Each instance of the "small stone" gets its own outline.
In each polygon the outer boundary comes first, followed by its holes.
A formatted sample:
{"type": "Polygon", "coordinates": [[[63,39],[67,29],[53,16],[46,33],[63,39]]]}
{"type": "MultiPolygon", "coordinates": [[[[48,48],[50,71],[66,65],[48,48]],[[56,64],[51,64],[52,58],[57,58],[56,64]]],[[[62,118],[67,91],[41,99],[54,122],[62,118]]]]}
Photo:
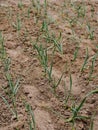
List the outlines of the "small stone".
{"type": "Polygon", "coordinates": [[[44,93],[44,90],[42,89],[39,90],[41,91],[39,92],[44,93]]]}
{"type": "Polygon", "coordinates": [[[15,114],[13,117],[12,115],[12,120],[17,120],[17,118],[15,114]]]}
{"type": "Polygon", "coordinates": [[[27,96],[31,99],[32,98],[32,94],[30,94],[27,96]]]}
{"type": "Polygon", "coordinates": [[[30,93],[27,91],[25,91],[24,94],[27,95],[30,93]]]}
{"type": "Polygon", "coordinates": [[[94,104],[96,101],[93,97],[91,100],[91,104],[94,104]]]}
{"type": "Polygon", "coordinates": [[[44,82],[41,82],[40,85],[44,85],[44,82]]]}
{"type": "Polygon", "coordinates": [[[82,93],[86,92],[85,91],[85,89],[82,89],[82,93]]]}

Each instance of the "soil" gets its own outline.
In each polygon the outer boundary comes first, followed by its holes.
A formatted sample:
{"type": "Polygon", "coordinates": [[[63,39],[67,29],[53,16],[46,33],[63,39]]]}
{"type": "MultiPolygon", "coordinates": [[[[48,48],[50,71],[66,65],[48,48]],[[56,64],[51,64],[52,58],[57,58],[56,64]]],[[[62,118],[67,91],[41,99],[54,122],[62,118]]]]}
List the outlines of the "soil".
{"type": "MultiPolygon", "coordinates": [[[[18,120],[14,117],[12,113],[8,107],[5,103],[1,97],[0,100],[0,130],[30,130],[29,125],[29,115],[26,109],[25,103],[30,105],[34,114],[36,127],[36,130],[72,130],[72,122],[66,122],[72,115],[71,108],[74,103],[79,104],[85,96],[89,92],[98,88],[98,55],[96,59],[93,72],[94,79],[88,80],[92,63],[92,59],[95,54],[98,54],[98,2],[95,0],[85,0],[73,1],[76,6],[83,4],[85,4],[86,9],[86,13],[84,18],[78,17],[78,19],[73,19],[77,21],[71,23],[72,25],[69,24],[68,19],[72,20],[74,17],[77,18],[77,13],[73,6],[71,6],[69,1],[65,1],[66,5],[64,7],[64,0],[48,0],[47,14],[48,18],[49,25],[49,29],[51,33],[55,33],[55,37],[58,38],[61,31],[62,37],[61,41],[63,46],[63,54],[58,51],[55,53],[53,63],[53,69],[52,74],[57,83],[63,72],[64,74],[60,83],[56,90],[56,92],[54,93],[52,84],[48,80],[47,76],[45,76],[43,67],[40,63],[37,52],[32,45],[39,38],[38,44],[42,43],[45,48],[46,44],[46,40],[43,35],[46,32],[41,31],[42,25],[43,20],[45,20],[44,11],[44,0],[40,1],[42,8],[41,13],[37,14],[37,10],[34,6],[33,8],[30,0],[22,0],[22,6],[19,6],[20,1],[16,0],[0,0],[0,31],[2,32],[4,39],[4,46],[7,54],[7,58],[11,59],[10,69],[10,73],[15,84],[18,78],[20,79],[20,86],[16,98],[16,104],[18,115],[18,120]],[[94,38],[91,40],[88,33],[86,23],[90,23],[94,30],[94,38]],[[86,55],[86,51],[87,47],[89,58],[86,67],[82,73],[80,70],[84,62],[86,55]],[[65,100],[70,90],[70,73],[72,78],[72,88],[71,95],[66,105],[65,100]],[[15,26],[17,23],[17,17],[21,19],[21,28],[18,32],[15,26]],[[75,51],[78,46],[79,49],[77,57],[75,61],[73,61],[75,51]],[[93,16],[92,18],[92,5],[94,9],[93,16]],[[28,10],[30,7],[30,16],[28,16],[28,10]],[[66,86],[63,84],[66,83],[66,86]]],[[[89,119],[77,119],[74,126],[76,130],[89,130],[91,122],[91,117],[93,117],[93,121],[94,125],[93,130],[98,130],[98,95],[95,94],[88,97],[81,110],[79,113],[80,115],[90,117],[89,119]]],[[[10,98],[8,93],[9,85],[5,75],[6,73],[3,61],[1,57],[0,61],[0,95],[6,98],[6,99],[13,110],[12,102],[10,98]]],[[[51,49],[48,53],[50,62],[52,56],[51,49]]],[[[51,47],[52,43],[50,42],[47,46],[51,47]]],[[[0,55],[1,56],[1,51],[0,55]]]]}

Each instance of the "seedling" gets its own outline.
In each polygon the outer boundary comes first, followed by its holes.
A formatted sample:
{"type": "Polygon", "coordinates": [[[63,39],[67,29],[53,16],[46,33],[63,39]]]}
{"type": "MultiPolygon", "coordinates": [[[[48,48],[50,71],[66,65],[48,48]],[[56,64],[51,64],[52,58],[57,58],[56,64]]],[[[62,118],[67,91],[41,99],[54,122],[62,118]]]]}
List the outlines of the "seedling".
{"type": "Polygon", "coordinates": [[[86,5],[85,7],[83,0],[82,3],[79,5],[80,4],[76,5],[75,4],[71,2],[71,6],[76,10],[78,17],[79,19],[79,17],[83,17],[84,19],[86,12],[86,5]]]}
{"type": "Polygon", "coordinates": [[[12,18],[12,9],[10,8],[8,8],[8,17],[9,23],[12,18]]]}
{"type": "Polygon", "coordinates": [[[85,17],[86,11],[85,6],[83,4],[81,7],[81,5],[77,7],[76,10],[78,14],[78,17],[85,17]]]}
{"type": "Polygon", "coordinates": [[[10,68],[11,60],[10,58],[6,58],[4,61],[4,67],[6,72],[8,72],[10,68]]]}
{"type": "Polygon", "coordinates": [[[6,78],[7,78],[10,89],[11,95],[15,97],[17,93],[20,86],[19,85],[20,79],[17,79],[16,83],[14,84],[12,80],[11,74],[8,72],[6,74],[6,78]]]}
{"type": "Polygon", "coordinates": [[[89,119],[87,118],[89,117],[83,116],[78,115],[78,114],[83,106],[87,98],[92,95],[98,93],[98,92],[97,88],[96,90],[94,90],[90,92],[86,95],[78,106],[73,105],[71,109],[72,113],[72,117],[64,121],[68,122],[72,122],[74,125],[74,123],[76,119],[89,119]]]}
{"type": "Polygon", "coordinates": [[[40,14],[40,8],[41,10],[40,4],[40,0],[36,0],[37,2],[36,6],[37,4],[37,14],[40,14]]]}
{"type": "Polygon", "coordinates": [[[94,15],[95,9],[94,10],[94,5],[91,5],[91,17],[95,16],[94,15]]]}
{"type": "Polygon", "coordinates": [[[29,117],[29,130],[36,130],[36,126],[34,114],[31,107],[28,103],[25,104],[26,108],[27,113],[28,111],[29,117]]]}
{"type": "Polygon", "coordinates": [[[62,44],[62,42],[60,45],[56,39],[53,39],[54,46],[57,47],[58,51],[62,53],[63,53],[62,44]]]}
{"type": "Polygon", "coordinates": [[[30,15],[31,7],[29,7],[27,13],[28,18],[30,18],[30,15]]]}
{"type": "Polygon", "coordinates": [[[54,33],[53,32],[50,36],[49,30],[48,33],[45,34],[44,37],[45,38],[47,42],[53,43],[52,48],[57,48],[58,51],[62,54],[63,54],[63,48],[62,39],[62,35],[61,31],[58,38],[56,38],[56,37],[54,33]]]}
{"type": "Polygon", "coordinates": [[[34,47],[37,51],[41,65],[44,67],[45,73],[47,72],[48,62],[47,49],[44,49],[41,43],[39,47],[37,44],[34,44],[34,47]]]}
{"type": "Polygon", "coordinates": [[[15,84],[13,83],[11,75],[8,71],[6,74],[6,78],[8,81],[8,83],[10,90],[9,96],[12,101],[13,107],[16,117],[17,119],[18,117],[17,118],[18,114],[17,116],[16,104],[16,95],[20,86],[19,87],[19,83],[20,79],[17,80],[15,84]]]}
{"type": "Polygon", "coordinates": [[[89,34],[89,37],[92,41],[94,38],[94,29],[92,29],[90,24],[88,22],[87,26],[87,30],[89,34]]]}
{"type": "Polygon", "coordinates": [[[91,118],[91,121],[89,130],[94,130],[94,122],[95,112],[91,118]]]}
{"type": "Polygon", "coordinates": [[[11,100],[12,100],[13,108],[14,112],[16,116],[17,119],[18,117],[17,118],[18,114],[17,116],[16,104],[16,95],[20,86],[19,85],[20,79],[17,79],[16,83],[14,84],[13,80],[12,79],[10,72],[9,73],[10,68],[10,64],[11,62],[9,57],[8,59],[6,59],[4,63],[5,63],[6,79],[7,79],[10,92],[8,93],[11,100]]]}
{"type": "Polygon", "coordinates": [[[92,78],[92,75],[94,70],[95,62],[98,55],[95,55],[92,59],[92,63],[89,75],[89,80],[93,79],[92,78]]]}
{"type": "Polygon", "coordinates": [[[88,57],[89,59],[88,49],[87,47],[86,52],[86,56],[84,62],[80,71],[83,72],[87,63],[88,57]]]}
{"type": "Polygon", "coordinates": [[[32,6],[35,6],[35,0],[31,0],[32,4],[32,6]]]}
{"type": "Polygon", "coordinates": [[[48,29],[48,25],[45,19],[42,24],[41,31],[45,31],[47,34],[49,30],[48,29]]]}
{"type": "Polygon", "coordinates": [[[3,60],[6,56],[6,53],[4,45],[4,38],[1,31],[0,32],[0,45],[1,57],[3,60]]]}
{"type": "Polygon", "coordinates": [[[62,74],[58,80],[59,81],[55,81],[55,79],[53,79],[52,84],[54,92],[55,94],[56,92],[56,90],[60,83],[63,77],[64,73],[62,73],[62,74]]]}
{"type": "Polygon", "coordinates": [[[17,19],[16,23],[12,23],[13,26],[17,31],[19,34],[20,29],[21,31],[22,25],[21,19],[18,13],[17,18],[17,19]]]}
{"type": "Polygon", "coordinates": [[[70,73],[70,88],[67,98],[65,99],[65,103],[66,105],[70,97],[72,89],[72,77],[70,73]]]}
{"type": "Polygon", "coordinates": [[[44,15],[46,18],[47,14],[47,0],[44,0],[44,15]]]}
{"type": "Polygon", "coordinates": [[[73,17],[71,18],[67,18],[67,20],[70,26],[72,27],[76,25],[77,23],[77,18],[73,17]]]}
{"type": "Polygon", "coordinates": [[[74,62],[76,59],[78,54],[79,48],[78,46],[75,50],[74,55],[74,57],[72,61],[74,62]]]}
{"type": "Polygon", "coordinates": [[[40,12],[41,6],[40,8],[41,4],[40,6],[40,0],[35,0],[37,1],[33,0],[32,1],[32,6],[36,9],[37,13],[38,16],[40,13],[40,12]]]}
{"type": "Polygon", "coordinates": [[[9,103],[8,102],[5,97],[0,94],[0,96],[3,100],[5,104],[6,104],[10,111],[13,115],[14,116],[17,118],[16,112],[11,108],[9,103]]]}
{"type": "Polygon", "coordinates": [[[23,5],[22,0],[20,0],[18,4],[18,6],[21,10],[23,7],[23,5]]]}
{"type": "Polygon", "coordinates": [[[48,65],[48,61],[49,63],[48,58],[48,54],[47,50],[48,52],[47,47],[45,50],[42,46],[42,45],[41,43],[39,47],[37,44],[34,44],[34,47],[37,51],[41,65],[43,66],[45,73],[45,75],[47,75],[50,82],[52,79],[52,73],[53,63],[53,59],[55,51],[55,49],[53,50],[52,55],[52,60],[50,64],[50,68],[48,65]]]}

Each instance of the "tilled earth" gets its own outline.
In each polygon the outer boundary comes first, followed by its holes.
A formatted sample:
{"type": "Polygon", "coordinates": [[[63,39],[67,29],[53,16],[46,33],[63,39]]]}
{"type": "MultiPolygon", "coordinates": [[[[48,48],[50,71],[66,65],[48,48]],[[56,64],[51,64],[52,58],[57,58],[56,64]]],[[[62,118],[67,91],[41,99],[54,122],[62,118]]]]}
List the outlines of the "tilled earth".
{"type": "MultiPolygon", "coordinates": [[[[94,68],[92,76],[95,78],[88,80],[92,64],[92,60],[93,56],[98,54],[98,2],[93,0],[87,1],[88,0],[81,1],[81,0],[72,2],[74,3],[73,7],[70,3],[70,1],[66,1],[64,6],[64,0],[52,0],[48,1],[47,11],[47,15],[48,27],[51,34],[54,33],[56,38],[58,38],[60,33],[62,34],[61,40],[63,48],[63,54],[57,51],[54,56],[53,63],[53,67],[52,74],[56,81],[56,83],[64,71],[64,74],[60,83],[56,90],[55,94],[52,87],[52,86],[44,72],[42,65],[40,63],[38,55],[32,44],[37,42],[45,47],[47,41],[44,37],[45,33],[42,29],[43,21],[47,19],[44,15],[44,0],[40,1],[41,3],[41,11],[42,12],[38,13],[36,7],[33,7],[30,0],[23,0],[21,5],[21,2],[17,0],[16,1],[10,0],[0,0],[0,31],[2,32],[4,39],[4,47],[6,51],[7,59],[11,62],[9,70],[12,77],[13,82],[15,83],[19,77],[20,81],[20,86],[17,93],[16,98],[16,107],[18,115],[18,120],[14,117],[8,106],[0,96],[0,130],[30,130],[29,125],[29,120],[31,119],[26,109],[26,103],[30,105],[34,113],[36,128],[36,130],[72,130],[72,122],[66,122],[72,115],[71,108],[74,103],[79,104],[85,96],[87,94],[93,90],[98,89],[98,55],[94,64],[94,68]],[[81,16],[77,16],[77,10],[74,9],[74,5],[77,9],[81,4],[85,5],[86,13],[84,17],[81,16]],[[85,59],[86,55],[87,47],[88,49],[88,59],[87,64],[83,72],[80,71],[85,59]],[[87,30],[87,23],[89,23],[94,30],[94,35],[92,40],[90,34],[87,30]],[[67,96],[70,90],[70,73],[72,78],[72,89],[70,97],[66,105],[65,101],[67,96]],[[16,25],[18,24],[17,19],[21,21],[21,25],[20,30],[17,30],[16,25]],[[78,47],[78,55],[74,61],[74,52],[78,47]],[[63,84],[66,83],[66,86],[63,84]]],[[[94,118],[93,120],[94,126],[93,130],[98,130],[98,95],[95,94],[88,97],[81,110],[79,113],[80,115],[94,118]]],[[[6,99],[13,110],[13,105],[11,99],[9,95],[9,84],[6,78],[5,62],[2,58],[2,45],[0,45],[0,95],[6,99]]],[[[76,130],[89,130],[91,122],[91,118],[87,119],[77,119],[74,126],[76,130]]],[[[48,52],[49,60],[51,61],[52,54],[51,51],[51,46],[52,44],[50,40],[50,43],[48,43],[48,47],[50,47],[50,51],[48,52]]]]}

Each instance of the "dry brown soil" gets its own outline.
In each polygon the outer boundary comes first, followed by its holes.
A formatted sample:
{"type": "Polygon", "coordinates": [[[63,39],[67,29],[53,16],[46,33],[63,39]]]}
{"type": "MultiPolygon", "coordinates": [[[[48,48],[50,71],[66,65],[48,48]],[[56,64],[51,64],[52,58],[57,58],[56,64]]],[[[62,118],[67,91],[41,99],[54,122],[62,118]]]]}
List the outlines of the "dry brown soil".
{"type": "MultiPolygon", "coordinates": [[[[79,104],[87,93],[98,88],[98,57],[96,58],[93,75],[93,76],[97,76],[88,82],[89,73],[91,68],[92,62],[92,57],[98,53],[98,2],[94,0],[86,0],[84,1],[86,9],[86,15],[83,20],[82,16],[78,18],[77,17],[77,13],[69,3],[69,1],[65,1],[67,6],[64,7],[64,0],[48,0],[48,4],[47,11],[50,32],[54,32],[58,39],[60,31],[62,34],[63,54],[57,51],[54,56],[53,65],[53,71],[52,73],[56,80],[57,81],[60,77],[63,71],[64,75],[61,82],[58,87],[55,95],[53,92],[52,85],[44,75],[43,68],[38,60],[38,56],[36,50],[32,47],[31,41],[35,42],[38,37],[40,37],[39,42],[44,45],[46,44],[46,40],[43,36],[44,32],[41,31],[42,23],[44,18],[44,0],[41,1],[41,14],[37,14],[37,11],[35,7],[33,8],[30,0],[23,0],[22,3],[23,3],[22,8],[18,7],[19,0],[0,0],[0,29],[4,37],[4,46],[6,50],[7,56],[11,59],[10,72],[15,83],[17,78],[20,78],[20,86],[17,95],[17,99],[16,104],[18,115],[18,120],[15,119],[7,106],[0,97],[0,130],[30,130],[28,125],[29,119],[25,106],[25,102],[29,103],[32,107],[34,113],[36,125],[36,130],[72,130],[72,122],[64,122],[72,115],[71,111],[71,107],[73,103],[79,104]],[[92,41],[89,37],[87,30],[86,24],[88,21],[94,29],[94,38],[92,41]],[[87,65],[82,74],[80,70],[83,64],[86,54],[86,48],[88,48],[89,57],[87,65]],[[72,77],[72,90],[70,98],[66,106],[64,102],[67,96],[69,91],[70,81],[70,73],[72,77]],[[17,14],[20,17],[22,24],[21,30],[18,33],[14,26],[17,21],[17,14]],[[77,44],[79,47],[79,51],[76,60],[72,62],[77,44]],[[72,19],[77,18],[71,27],[67,19],[72,19]],[[29,6],[31,8],[30,12],[30,16],[28,19],[28,10],[29,6]],[[91,11],[93,5],[94,10],[93,17],[91,16],[92,12],[91,11]],[[64,85],[64,81],[66,84],[66,91],[64,85]],[[79,24],[81,22],[82,26],[79,24]]],[[[92,117],[94,114],[94,126],[93,130],[98,130],[98,95],[96,94],[87,98],[79,114],[85,116],[92,117]]],[[[9,86],[5,74],[4,64],[1,58],[0,61],[0,92],[6,99],[9,103],[12,109],[12,102],[9,98],[7,91],[9,86]]],[[[91,121],[88,119],[77,119],[75,122],[75,130],[89,130],[91,121]]],[[[82,4],[81,0],[75,2],[75,5],[82,4]]],[[[51,49],[48,55],[51,61],[51,49]]]]}

